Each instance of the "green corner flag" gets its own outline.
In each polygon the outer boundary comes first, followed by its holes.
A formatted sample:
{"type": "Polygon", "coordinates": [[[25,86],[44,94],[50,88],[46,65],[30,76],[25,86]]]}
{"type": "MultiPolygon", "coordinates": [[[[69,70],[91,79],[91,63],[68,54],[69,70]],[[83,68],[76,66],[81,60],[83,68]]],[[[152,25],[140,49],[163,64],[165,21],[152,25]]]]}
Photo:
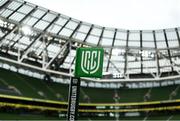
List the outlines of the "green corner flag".
{"type": "Polygon", "coordinates": [[[103,48],[78,48],[76,52],[76,58],[75,73],[75,77],[94,77],[101,78],[102,76],[103,62],[104,52],[103,48]]]}

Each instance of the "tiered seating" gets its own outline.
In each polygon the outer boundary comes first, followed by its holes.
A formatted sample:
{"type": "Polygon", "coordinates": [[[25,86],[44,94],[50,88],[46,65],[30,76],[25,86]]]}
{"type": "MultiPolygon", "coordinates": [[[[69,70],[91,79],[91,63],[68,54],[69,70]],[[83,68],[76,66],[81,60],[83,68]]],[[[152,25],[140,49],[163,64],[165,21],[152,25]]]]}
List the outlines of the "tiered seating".
{"type": "MultiPolygon", "coordinates": [[[[19,95],[28,97],[46,99],[55,100],[68,101],[68,92],[69,88],[68,85],[58,83],[54,83],[46,82],[43,80],[38,79],[19,74],[17,73],[2,69],[0,69],[0,93],[2,94],[19,95]],[[16,93],[8,93],[8,91],[1,91],[1,89],[7,89],[12,90],[16,93]]],[[[169,100],[171,95],[174,90],[176,90],[176,95],[171,96],[171,99],[176,99],[180,98],[180,94],[178,93],[179,89],[177,87],[179,86],[166,86],[168,87],[164,87],[152,88],[153,89],[148,88],[142,89],[111,89],[93,88],[81,87],[80,96],[80,102],[102,103],[114,103],[115,101],[115,97],[117,98],[118,95],[118,102],[139,102],[148,101],[165,100],[169,100]],[[149,96],[147,100],[146,101],[144,97],[148,94],[149,96]]]]}
{"type": "Polygon", "coordinates": [[[162,87],[162,89],[160,88],[153,88],[151,92],[151,96],[150,100],[152,101],[159,100],[169,100],[170,94],[173,93],[171,92],[175,90],[177,86],[165,86],[167,87],[162,87]]]}

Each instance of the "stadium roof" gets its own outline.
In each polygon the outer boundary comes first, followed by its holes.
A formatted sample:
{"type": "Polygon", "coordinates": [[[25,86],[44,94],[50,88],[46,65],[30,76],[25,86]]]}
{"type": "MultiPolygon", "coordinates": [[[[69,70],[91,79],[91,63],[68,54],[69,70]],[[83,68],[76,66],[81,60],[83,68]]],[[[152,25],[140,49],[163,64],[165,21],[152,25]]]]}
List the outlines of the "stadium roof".
{"type": "MultiPolygon", "coordinates": [[[[71,76],[73,75],[75,55],[77,47],[102,47],[105,49],[104,68],[103,66],[104,75],[103,79],[99,79],[98,81],[136,81],[155,80],[179,78],[180,70],[180,27],[174,28],[158,30],[128,30],[103,27],[77,20],[59,13],[38,6],[21,0],[1,0],[0,3],[0,59],[6,61],[29,67],[43,71],[55,73],[67,76],[71,76]]],[[[97,79],[86,79],[95,81],[97,79]]]]}
{"type": "Polygon", "coordinates": [[[70,16],[79,20],[82,20],[91,23],[107,27],[123,28],[128,29],[134,29],[138,30],[143,29],[159,29],[175,27],[180,25],[180,1],[178,0],[123,0],[50,0],[26,0],[28,1],[44,7],[64,14],[70,16]]]}

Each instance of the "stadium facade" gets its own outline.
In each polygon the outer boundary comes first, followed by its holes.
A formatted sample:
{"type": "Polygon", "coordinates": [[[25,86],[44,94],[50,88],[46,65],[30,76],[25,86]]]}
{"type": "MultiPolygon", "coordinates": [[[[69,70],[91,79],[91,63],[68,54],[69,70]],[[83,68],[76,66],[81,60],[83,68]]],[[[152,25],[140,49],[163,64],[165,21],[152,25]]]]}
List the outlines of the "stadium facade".
{"type": "Polygon", "coordinates": [[[33,4],[20,0],[1,0],[0,3],[0,67],[8,70],[32,77],[53,81],[55,82],[69,84],[70,77],[73,77],[76,55],[76,49],[80,47],[99,47],[104,48],[104,54],[103,79],[95,78],[82,78],[81,86],[86,87],[111,88],[115,89],[122,88],[148,88],[180,84],[180,27],[155,30],[128,30],[104,27],[84,22],[33,4]]]}

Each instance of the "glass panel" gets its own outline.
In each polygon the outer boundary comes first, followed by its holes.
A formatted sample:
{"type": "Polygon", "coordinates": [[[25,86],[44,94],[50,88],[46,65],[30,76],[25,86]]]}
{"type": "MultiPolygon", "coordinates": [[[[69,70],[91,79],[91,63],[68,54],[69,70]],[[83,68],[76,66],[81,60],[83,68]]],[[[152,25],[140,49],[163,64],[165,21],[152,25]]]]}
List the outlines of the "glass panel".
{"type": "Polygon", "coordinates": [[[114,31],[110,30],[106,30],[105,28],[103,35],[104,39],[105,37],[109,38],[113,38],[114,34],[114,31]]]}
{"type": "Polygon", "coordinates": [[[21,44],[29,45],[31,42],[29,37],[23,37],[19,40],[21,44]]]}
{"type": "Polygon", "coordinates": [[[132,50],[129,50],[127,54],[128,55],[127,58],[128,56],[127,60],[130,61],[140,61],[140,53],[139,55],[140,50],[136,50],[130,49],[132,50]]]}
{"type": "Polygon", "coordinates": [[[128,45],[128,46],[133,47],[140,47],[140,39],[139,41],[135,41],[129,40],[128,45]]]}
{"type": "Polygon", "coordinates": [[[123,69],[125,64],[124,61],[125,63],[124,58],[124,54],[125,50],[119,49],[112,49],[112,51],[111,60],[110,60],[114,65],[114,67],[115,65],[117,69],[118,68],[120,72],[120,73],[124,73],[124,69],[123,69]]]}
{"type": "Polygon", "coordinates": [[[178,33],[180,37],[180,28],[178,28],[178,33]]]}
{"type": "Polygon", "coordinates": [[[6,35],[6,39],[12,40],[12,38],[14,42],[15,41],[19,40],[20,36],[15,35],[17,34],[12,33],[10,34],[7,36],[6,35]]]}
{"type": "Polygon", "coordinates": [[[124,32],[117,31],[116,36],[117,39],[127,40],[127,34],[128,33],[124,32]]]}
{"type": "Polygon", "coordinates": [[[144,41],[148,40],[148,41],[152,40],[150,41],[154,42],[153,33],[151,32],[152,33],[148,32],[150,33],[142,33],[142,40],[144,41]]]}
{"type": "Polygon", "coordinates": [[[168,43],[170,48],[173,47],[179,47],[179,45],[178,40],[172,41],[173,40],[168,40],[168,43]]]}
{"type": "Polygon", "coordinates": [[[75,29],[77,27],[78,23],[73,21],[69,21],[67,25],[66,24],[66,28],[73,29],[75,29]]]}
{"type": "Polygon", "coordinates": [[[41,53],[44,47],[42,46],[44,46],[41,41],[37,40],[34,45],[33,48],[34,46],[33,50],[37,53],[37,55],[41,53]]]}
{"type": "Polygon", "coordinates": [[[45,13],[45,11],[38,9],[31,15],[37,18],[41,18],[45,13]]]}
{"type": "Polygon", "coordinates": [[[138,69],[131,68],[127,70],[127,73],[130,74],[136,74],[141,72],[141,69],[140,68],[138,69]]]}
{"type": "Polygon", "coordinates": [[[170,66],[170,60],[166,59],[160,59],[159,61],[160,67],[166,66],[170,66]]]}
{"type": "Polygon", "coordinates": [[[170,72],[171,71],[171,67],[161,67],[160,70],[160,72],[170,72]]]}
{"type": "Polygon", "coordinates": [[[8,17],[13,11],[7,9],[2,12],[4,13],[1,13],[1,16],[6,17],[8,17]]]}
{"type": "Polygon", "coordinates": [[[63,28],[63,29],[60,33],[59,35],[63,35],[69,37],[72,33],[73,31],[69,29],[63,28]]]}
{"type": "Polygon", "coordinates": [[[11,19],[19,22],[20,21],[26,16],[23,14],[17,13],[17,12],[13,14],[10,18],[11,19]]]}
{"type": "Polygon", "coordinates": [[[157,68],[143,68],[143,73],[156,73],[157,72],[157,68]]]}
{"type": "Polygon", "coordinates": [[[23,5],[18,11],[25,14],[28,14],[33,8],[27,5],[23,5]]]}
{"type": "Polygon", "coordinates": [[[159,31],[161,32],[156,32],[156,40],[159,41],[165,40],[164,34],[163,31],[159,31]]]}
{"type": "MultiPolygon", "coordinates": [[[[117,73],[120,73],[118,72],[119,71],[118,69],[120,68],[117,67],[117,65],[111,63],[109,64],[109,69],[108,69],[108,72],[110,72],[111,74],[117,74],[117,73]],[[118,69],[117,68],[118,68],[118,69]]],[[[122,73],[122,72],[121,72],[122,73]]]]}
{"type": "Polygon", "coordinates": [[[90,43],[96,44],[96,46],[99,40],[99,37],[96,37],[91,35],[89,36],[88,37],[86,41],[90,43]]]}
{"type": "Polygon", "coordinates": [[[21,4],[21,3],[14,1],[13,1],[8,5],[7,9],[8,8],[12,10],[16,10],[21,4]]]}
{"type": "Polygon", "coordinates": [[[167,40],[168,38],[168,43],[169,47],[179,47],[179,43],[178,40],[177,35],[174,29],[168,29],[167,31],[166,29],[167,40]]]}
{"type": "Polygon", "coordinates": [[[151,32],[145,32],[143,33],[142,34],[142,41],[143,47],[146,47],[155,48],[154,40],[153,33],[151,32]]]}
{"type": "Polygon", "coordinates": [[[48,51],[50,52],[54,51],[52,52],[57,53],[60,49],[61,48],[56,45],[58,44],[50,44],[47,48],[48,51]]]}
{"type": "Polygon", "coordinates": [[[156,38],[157,44],[157,48],[167,48],[167,46],[165,40],[164,34],[161,30],[161,32],[156,32],[156,38]]]}
{"type": "Polygon", "coordinates": [[[112,41],[114,40],[110,39],[102,38],[101,45],[104,46],[108,45],[107,46],[109,45],[110,47],[112,45],[112,41]]]}
{"type": "Polygon", "coordinates": [[[166,31],[167,39],[170,40],[177,40],[177,35],[175,31],[176,30],[172,30],[172,28],[170,32],[170,30],[168,31],[169,30],[166,31]]]}
{"type": "Polygon", "coordinates": [[[167,48],[167,46],[165,42],[166,41],[158,41],[157,44],[157,48],[167,48]]]}
{"type": "Polygon", "coordinates": [[[119,60],[124,61],[124,57],[125,51],[124,49],[112,49],[112,51],[111,55],[112,53],[111,58],[113,60],[119,60]]]}
{"type": "Polygon", "coordinates": [[[137,61],[133,61],[135,62],[128,62],[128,68],[140,68],[141,64],[139,60],[139,62],[137,61]]]}
{"type": "Polygon", "coordinates": [[[92,35],[95,35],[100,36],[102,31],[103,30],[95,27],[94,27],[91,32],[92,35]]]}
{"type": "Polygon", "coordinates": [[[144,68],[151,67],[156,67],[157,66],[157,62],[155,61],[149,60],[151,61],[143,61],[143,66],[144,68]]]}
{"type": "Polygon", "coordinates": [[[130,50],[128,51],[127,62],[127,73],[139,73],[141,71],[140,68],[141,67],[140,56],[138,56],[139,50],[130,50]]]}
{"type": "Polygon", "coordinates": [[[7,2],[9,0],[0,0],[0,6],[1,6],[7,2]]]}
{"type": "Polygon", "coordinates": [[[86,36],[87,35],[79,32],[77,33],[76,34],[74,38],[78,39],[83,41],[86,36]]]}
{"type": "Polygon", "coordinates": [[[113,61],[114,66],[115,66],[122,72],[124,72],[124,68],[123,70],[124,67],[125,62],[124,64],[124,62],[115,61],[111,60],[112,63],[113,61]]]}
{"type": "Polygon", "coordinates": [[[105,49],[104,59],[103,66],[103,72],[106,72],[106,70],[108,62],[109,57],[110,49],[105,49]],[[108,54],[107,55],[107,53],[108,53],[108,54]]]}
{"type": "Polygon", "coordinates": [[[48,28],[47,32],[48,31],[49,32],[56,33],[56,35],[61,28],[60,26],[53,24],[48,28]]]}
{"type": "Polygon", "coordinates": [[[34,26],[37,28],[43,30],[49,25],[49,23],[41,20],[42,21],[40,21],[34,26]]]}
{"type": "Polygon", "coordinates": [[[61,17],[55,22],[55,23],[62,26],[67,22],[67,19],[65,19],[61,17]]]}
{"type": "Polygon", "coordinates": [[[35,24],[38,20],[37,18],[32,17],[28,17],[27,20],[26,18],[24,22],[23,20],[23,23],[31,26],[35,24]]]}
{"type": "Polygon", "coordinates": [[[25,45],[22,43],[16,43],[15,46],[15,48],[20,48],[20,50],[23,50],[27,48],[27,45],[25,45]]]}
{"type": "Polygon", "coordinates": [[[51,13],[47,13],[43,18],[43,20],[50,22],[57,16],[51,13]]]}
{"type": "Polygon", "coordinates": [[[129,35],[129,40],[140,40],[140,33],[138,33],[130,32],[129,35]]]}
{"type": "Polygon", "coordinates": [[[5,33],[1,31],[1,28],[0,31],[0,37],[4,36],[5,34],[5,33]]]}
{"type": "Polygon", "coordinates": [[[89,31],[90,27],[91,26],[84,25],[82,24],[78,30],[80,32],[87,33],[89,31]]]}
{"type": "Polygon", "coordinates": [[[143,41],[143,47],[146,47],[155,48],[155,46],[154,41],[143,41]]]}
{"type": "Polygon", "coordinates": [[[126,46],[126,40],[117,40],[116,38],[114,45],[117,46],[126,46]]]}

